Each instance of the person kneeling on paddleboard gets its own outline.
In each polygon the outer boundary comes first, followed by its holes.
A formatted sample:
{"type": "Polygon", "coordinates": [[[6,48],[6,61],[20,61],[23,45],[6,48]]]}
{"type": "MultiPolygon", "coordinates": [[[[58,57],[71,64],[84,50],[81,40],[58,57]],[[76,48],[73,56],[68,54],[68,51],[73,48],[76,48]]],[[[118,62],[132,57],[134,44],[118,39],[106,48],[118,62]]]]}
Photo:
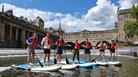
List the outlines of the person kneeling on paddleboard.
{"type": "Polygon", "coordinates": [[[105,61],[105,50],[106,46],[104,42],[102,41],[101,40],[98,46],[99,48],[100,56],[101,56],[103,61],[105,61]]]}
{"type": "Polygon", "coordinates": [[[86,41],[84,45],[85,51],[84,49],[85,59],[86,62],[87,57],[88,56],[90,62],[91,58],[91,53],[90,49],[92,49],[92,45],[87,38],[86,41]]]}
{"type": "Polygon", "coordinates": [[[47,60],[49,63],[50,59],[50,52],[51,54],[50,47],[50,42],[51,42],[49,34],[47,33],[45,37],[42,39],[41,44],[44,49],[44,63],[47,57],[47,60]]]}
{"type": "Polygon", "coordinates": [[[76,40],[76,41],[73,54],[73,63],[75,59],[76,54],[77,55],[78,63],[79,61],[79,55],[80,43],[79,45],[78,40],[76,40]]]}
{"type": "Polygon", "coordinates": [[[61,56],[63,53],[64,41],[61,35],[60,36],[56,43],[57,47],[57,63],[60,64],[61,62],[61,56]]]}
{"type": "Polygon", "coordinates": [[[110,49],[110,54],[109,61],[113,55],[113,57],[114,61],[115,59],[115,53],[116,45],[114,41],[115,40],[111,40],[110,46],[109,51],[110,49]]]}

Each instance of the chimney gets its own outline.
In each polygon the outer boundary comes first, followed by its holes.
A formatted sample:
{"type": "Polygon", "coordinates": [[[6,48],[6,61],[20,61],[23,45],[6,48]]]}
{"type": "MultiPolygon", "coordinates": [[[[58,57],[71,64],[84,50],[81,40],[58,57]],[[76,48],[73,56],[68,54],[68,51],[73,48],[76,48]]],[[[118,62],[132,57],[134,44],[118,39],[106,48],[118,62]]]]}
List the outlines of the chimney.
{"type": "Polygon", "coordinates": [[[2,5],[2,13],[4,13],[4,5],[2,5]]]}

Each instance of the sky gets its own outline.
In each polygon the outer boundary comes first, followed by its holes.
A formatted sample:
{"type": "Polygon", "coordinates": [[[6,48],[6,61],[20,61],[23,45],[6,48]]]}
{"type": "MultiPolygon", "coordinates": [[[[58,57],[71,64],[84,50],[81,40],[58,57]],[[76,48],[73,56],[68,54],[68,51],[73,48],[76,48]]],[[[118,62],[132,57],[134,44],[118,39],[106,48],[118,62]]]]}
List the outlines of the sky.
{"type": "Polygon", "coordinates": [[[104,30],[109,30],[114,29],[114,25],[117,20],[117,8],[120,7],[120,9],[127,9],[132,7],[132,5],[138,5],[138,0],[0,0],[0,8],[2,4],[3,5],[5,6],[5,11],[8,10],[13,10],[13,14],[18,17],[23,16],[28,18],[28,22],[30,20],[34,20],[37,16],[41,17],[44,21],[45,22],[45,26],[43,27],[47,28],[51,27],[57,29],[59,26],[59,20],[61,21],[61,25],[62,29],[66,32],[79,32],[85,30],[95,31],[104,30]]]}

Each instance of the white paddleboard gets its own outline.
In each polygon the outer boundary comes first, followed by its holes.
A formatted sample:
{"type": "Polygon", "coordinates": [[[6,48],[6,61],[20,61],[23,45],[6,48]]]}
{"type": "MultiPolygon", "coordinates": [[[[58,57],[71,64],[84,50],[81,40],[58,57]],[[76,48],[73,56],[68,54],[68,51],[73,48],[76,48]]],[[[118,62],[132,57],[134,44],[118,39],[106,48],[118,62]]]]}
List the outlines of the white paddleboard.
{"type": "Polygon", "coordinates": [[[97,61],[96,63],[99,65],[105,66],[108,65],[108,62],[103,62],[97,61]]]}
{"type": "Polygon", "coordinates": [[[42,72],[47,71],[58,71],[61,67],[61,65],[55,64],[57,65],[53,65],[41,67],[32,67],[31,70],[33,72],[38,71],[36,72],[40,71],[44,71],[42,72]]]}
{"type": "Polygon", "coordinates": [[[121,62],[117,61],[108,61],[108,64],[111,65],[118,65],[123,64],[121,62]]]}
{"type": "Polygon", "coordinates": [[[78,65],[79,64],[63,64],[65,65],[61,65],[61,69],[64,70],[71,70],[75,69],[78,65]]]}

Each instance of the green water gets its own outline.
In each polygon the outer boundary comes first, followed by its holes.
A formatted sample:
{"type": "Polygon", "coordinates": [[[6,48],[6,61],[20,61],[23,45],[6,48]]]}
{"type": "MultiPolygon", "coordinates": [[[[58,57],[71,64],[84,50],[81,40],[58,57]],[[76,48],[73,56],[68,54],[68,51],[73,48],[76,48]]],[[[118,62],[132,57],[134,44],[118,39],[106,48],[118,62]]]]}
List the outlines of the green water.
{"type": "MultiPolygon", "coordinates": [[[[101,66],[96,66],[92,68],[94,69],[89,69],[79,68],[81,69],[77,68],[76,70],[63,71],[53,72],[45,72],[37,73],[33,73],[29,71],[15,70],[8,70],[0,73],[0,77],[138,77],[138,60],[136,59],[131,59],[127,57],[119,57],[118,60],[122,62],[122,66],[116,67],[118,66],[107,66],[109,67],[101,66]]],[[[0,58],[0,67],[5,66],[9,66],[13,64],[18,64],[27,62],[26,61],[26,57],[13,57],[9,58],[0,58]]]]}

